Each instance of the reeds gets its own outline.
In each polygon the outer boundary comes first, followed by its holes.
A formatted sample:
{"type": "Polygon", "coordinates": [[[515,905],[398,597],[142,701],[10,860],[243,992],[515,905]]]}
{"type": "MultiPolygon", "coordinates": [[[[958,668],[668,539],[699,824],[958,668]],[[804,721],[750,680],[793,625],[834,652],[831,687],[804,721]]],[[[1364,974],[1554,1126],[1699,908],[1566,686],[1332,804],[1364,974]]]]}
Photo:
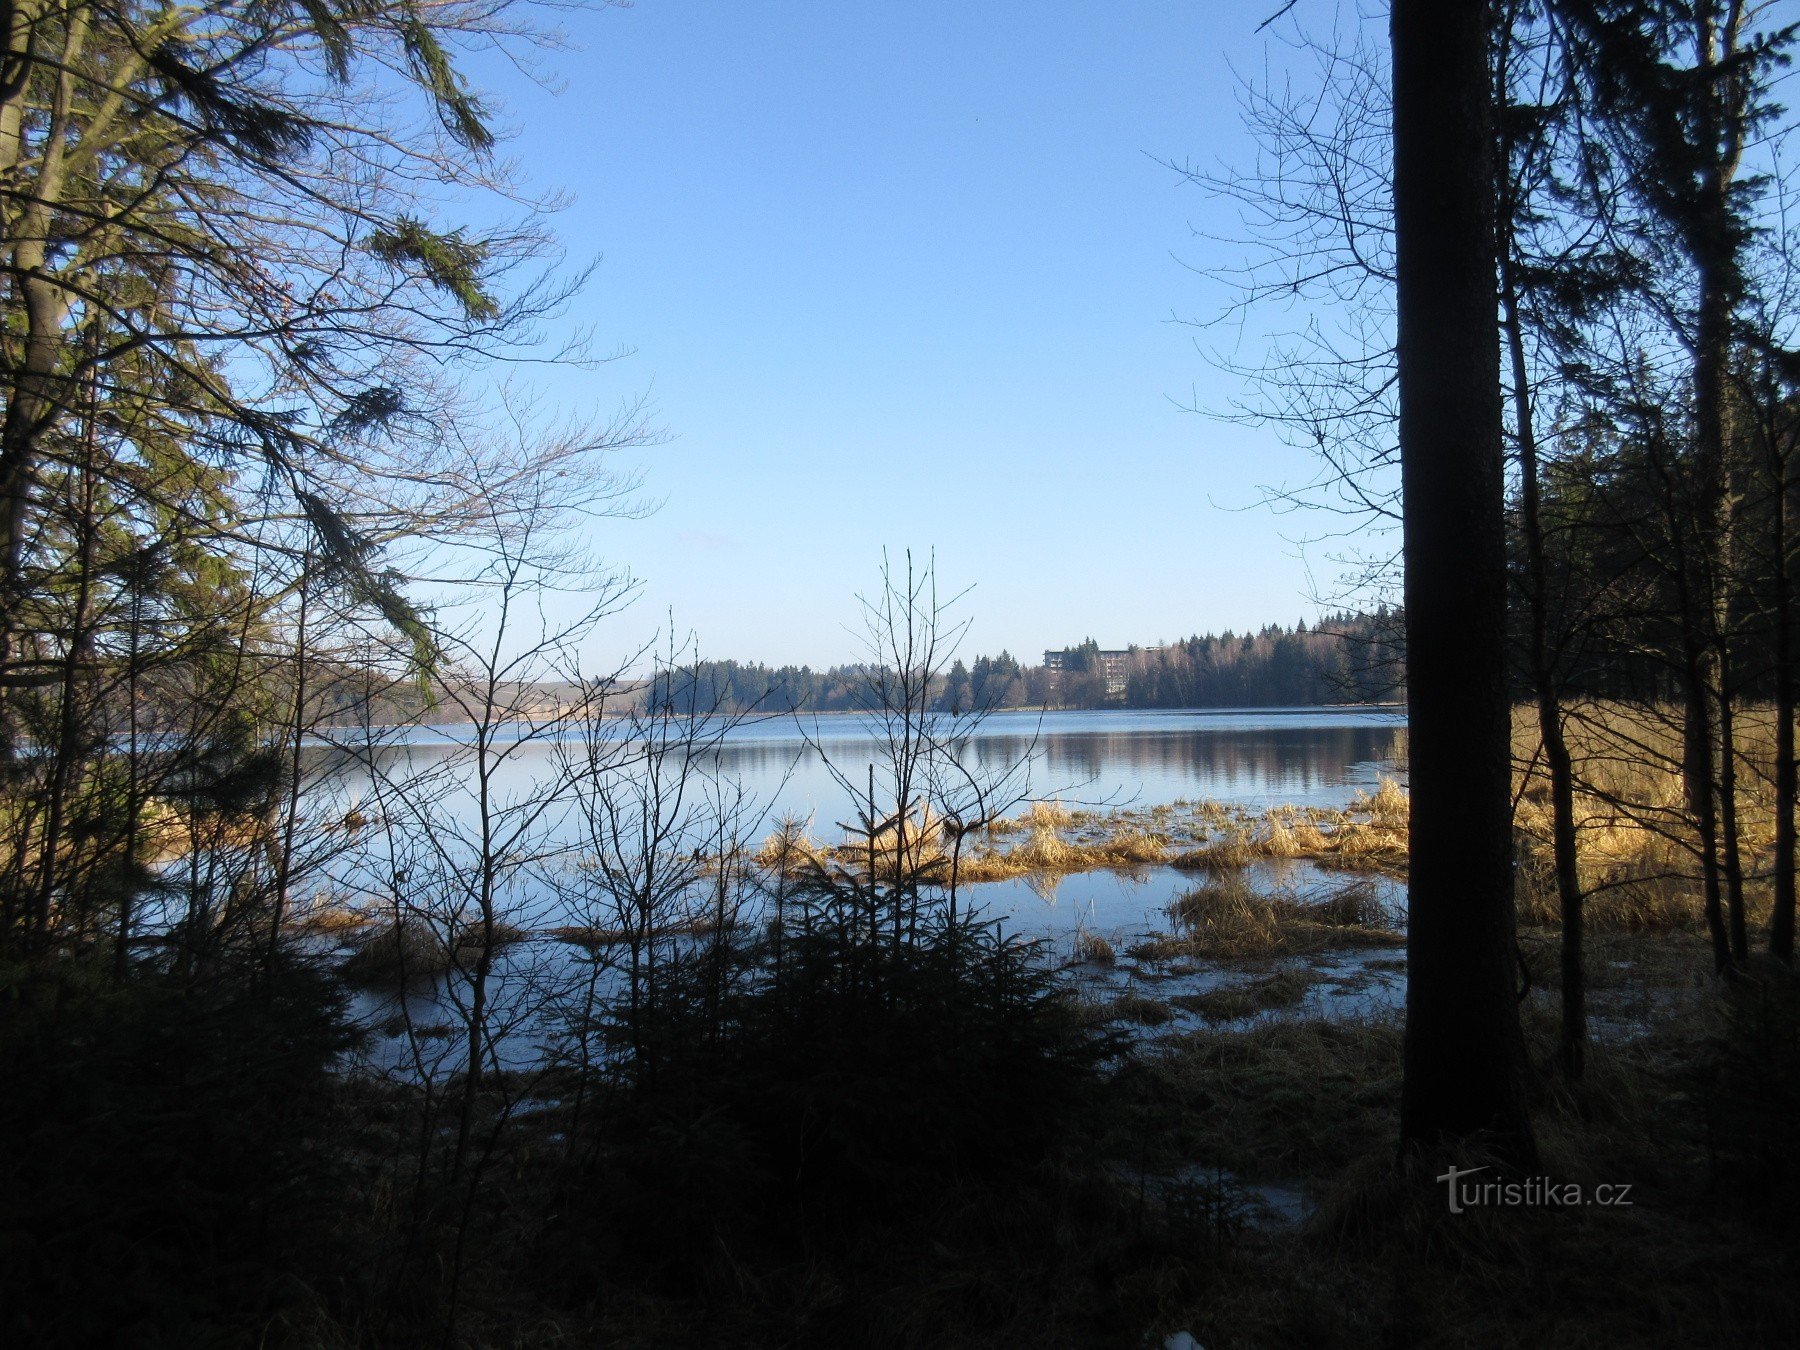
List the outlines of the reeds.
{"type": "Polygon", "coordinates": [[[826,851],[809,833],[810,817],[804,818],[789,814],[776,821],[776,828],[764,841],[752,858],[755,864],[767,871],[791,878],[823,864],[826,851]]]}
{"type": "MultiPolygon", "coordinates": [[[[481,925],[464,925],[449,938],[438,926],[416,918],[386,922],[357,939],[339,971],[344,979],[355,984],[401,983],[417,979],[431,979],[467,966],[479,958],[486,939],[481,925]]],[[[492,925],[490,950],[526,940],[527,933],[511,924],[499,923],[492,925]]]]}
{"type": "Polygon", "coordinates": [[[1173,1021],[1176,1015],[1169,1003],[1129,989],[1108,1000],[1081,1000],[1072,1005],[1073,1018],[1078,1025],[1097,1026],[1117,1022],[1125,1022],[1146,1027],[1164,1026],[1173,1021]]]}
{"type": "MultiPolygon", "coordinates": [[[[1679,709],[1592,703],[1568,708],[1565,731],[1574,763],[1574,811],[1577,860],[1585,927],[1594,932],[1686,932],[1704,926],[1697,832],[1686,811],[1683,774],[1682,715],[1679,709]]],[[[1516,802],[1514,818],[1518,858],[1515,893],[1521,925],[1555,927],[1561,917],[1553,870],[1551,794],[1534,716],[1523,712],[1514,719],[1516,802]]],[[[1740,708],[1734,729],[1738,762],[1737,825],[1744,874],[1747,917],[1754,923],[1764,923],[1771,901],[1768,876],[1773,864],[1773,722],[1767,708],[1740,708]]]]}
{"type": "Polygon", "coordinates": [[[1176,929],[1171,935],[1136,945],[1130,953],[1139,960],[1158,961],[1185,958],[1221,960],[1251,959],[1334,947],[1396,945],[1402,941],[1371,882],[1358,880],[1320,897],[1286,894],[1260,895],[1238,874],[1220,874],[1176,898],[1168,908],[1176,929]]]}
{"type": "Polygon", "coordinates": [[[322,897],[305,905],[289,918],[288,927],[301,932],[324,935],[349,933],[363,929],[372,922],[371,914],[340,899],[332,897],[322,897]]]}
{"type": "Polygon", "coordinates": [[[1180,896],[1169,904],[1169,912],[1196,955],[1219,957],[1266,954],[1280,949],[1283,944],[1274,907],[1264,898],[1255,894],[1242,880],[1234,876],[1206,882],[1180,896]]]}
{"type": "Polygon", "coordinates": [[[548,929],[548,935],[560,941],[590,949],[676,937],[708,937],[717,931],[717,925],[711,915],[700,915],[671,923],[644,928],[592,925],[565,925],[548,929]]]}
{"type": "Polygon", "coordinates": [[[1393,919],[1381,902],[1376,884],[1368,879],[1359,879],[1337,887],[1322,897],[1274,896],[1270,903],[1282,921],[1336,928],[1388,929],[1392,927],[1393,919]]]}
{"type": "Polygon", "coordinates": [[[1113,944],[1106,938],[1085,929],[1078,929],[1072,943],[1072,960],[1081,963],[1110,966],[1116,962],[1116,954],[1113,944]]]}
{"type": "MultiPolygon", "coordinates": [[[[1410,800],[1399,779],[1384,776],[1339,809],[1280,806],[1259,814],[1208,800],[1181,800],[1140,810],[1078,811],[1055,799],[1028,802],[1019,813],[954,837],[926,812],[906,824],[906,859],[897,859],[899,831],[889,824],[871,843],[878,871],[905,862],[926,881],[974,883],[1166,865],[1215,877],[1268,861],[1304,860],[1331,871],[1406,875],[1410,800]]],[[[1704,923],[1693,832],[1685,817],[1679,713],[1589,704],[1570,714],[1570,739],[1577,770],[1577,844],[1587,926],[1595,932],[1689,932],[1704,923]]],[[[1550,803],[1530,709],[1515,717],[1518,906],[1521,925],[1555,927],[1560,915],[1550,865],[1550,803]]],[[[1760,924],[1769,909],[1773,837],[1771,790],[1772,724],[1764,709],[1744,709],[1738,723],[1740,829],[1749,918],[1760,924]]],[[[801,832],[772,835],[755,860],[765,868],[816,865],[828,860],[852,869],[868,868],[871,840],[853,835],[832,848],[817,844],[801,832]]],[[[1304,922],[1330,925],[1330,917],[1319,913],[1304,922]]]]}
{"type": "Polygon", "coordinates": [[[1197,1014],[1211,1022],[1239,1021],[1278,1009],[1295,1007],[1303,1001],[1308,991],[1318,980],[1317,975],[1308,970],[1292,968],[1196,994],[1176,996],[1169,1001],[1176,1008],[1197,1014]]]}
{"type": "Polygon", "coordinates": [[[1170,858],[1171,865],[1187,870],[1212,871],[1239,869],[1264,860],[1306,859],[1337,870],[1402,871],[1406,863],[1408,799],[1404,790],[1393,779],[1383,778],[1374,793],[1360,793],[1340,810],[1276,806],[1259,819],[1239,817],[1213,820],[1204,843],[1170,858]]]}

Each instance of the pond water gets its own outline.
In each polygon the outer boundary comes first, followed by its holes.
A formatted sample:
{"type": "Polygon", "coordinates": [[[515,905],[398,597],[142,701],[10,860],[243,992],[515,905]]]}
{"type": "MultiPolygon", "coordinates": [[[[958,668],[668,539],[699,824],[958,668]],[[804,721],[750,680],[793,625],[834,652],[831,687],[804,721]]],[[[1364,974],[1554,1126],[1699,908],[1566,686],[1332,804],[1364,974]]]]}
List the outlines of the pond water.
{"type": "MultiPolygon", "coordinates": [[[[996,713],[953,746],[957,782],[1001,783],[996,804],[1009,816],[1027,799],[1056,799],[1070,807],[1141,809],[1208,800],[1254,813],[1283,804],[1336,809],[1389,776],[1404,777],[1405,720],[1397,708],[1309,708],[1247,709],[996,713]]],[[[330,887],[349,899],[391,903],[390,879],[405,874],[412,885],[454,889],[468,872],[477,819],[470,727],[400,728],[360,751],[320,746],[314,800],[322,822],[352,818],[372,827],[332,836],[342,847],[326,867],[330,887]]],[[[664,847],[718,853],[707,800],[742,792],[736,835],[754,849],[784,813],[808,821],[812,837],[834,843],[857,812],[852,793],[874,778],[877,803],[895,801],[880,737],[865,718],[770,719],[723,728],[701,757],[692,780],[682,785],[695,819],[664,847]]],[[[538,930],[579,921],[553,904],[554,867],[579,862],[592,838],[570,788],[552,791],[586,743],[533,738],[537,730],[523,726],[489,757],[489,825],[521,862],[507,864],[507,905],[520,925],[538,930]]],[[[1180,876],[1166,871],[1152,876],[1086,872],[1062,880],[1001,882],[968,888],[969,900],[1026,936],[1054,937],[1084,923],[1090,928],[1157,922],[1180,876]]],[[[631,752],[622,721],[614,750],[631,752]]]]}
{"type": "MultiPolygon", "coordinates": [[[[1166,712],[1102,711],[997,714],[956,747],[970,774],[996,777],[1018,765],[1013,784],[1020,796],[1061,799],[1066,805],[1149,807],[1208,799],[1255,812],[1283,804],[1338,808],[1388,775],[1404,779],[1405,723],[1402,712],[1386,708],[1285,708],[1166,712]]],[[[1068,957],[1078,933],[1102,936],[1122,954],[1118,963],[1074,974],[1100,1000],[1156,983],[1159,993],[1205,991],[1235,978],[1222,969],[1190,970],[1176,978],[1122,956],[1134,943],[1172,928],[1166,906],[1197,879],[1164,866],[1130,872],[1092,871],[964,886],[963,903],[1016,935],[1044,941],[1054,960],[1068,957]]],[[[753,806],[745,836],[755,841],[782,812],[813,819],[815,835],[829,839],[854,810],[849,785],[866,782],[872,764],[881,777],[881,741],[868,724],[853,716],[763,721],[727,729],[709,754],[707,776],[741,787],[753,806]]],[[[390,846],[410,850],[409,823],[373,785],[435,779],[450,792],[450,815],[466,827],[472,802],[468,727],[407,728],[361,759],[326,750],[320,792],[332,811],[354,807],[369,818],[387,812],[390,846]]],[[[531,969],[530,985],[580,977],[576,950],[542,933],[575,917],[558,909],[534,866],[515,873],[513,920],[539,937],[503,950],[496,972],[505,986],[531,969]]],[[[1369,977],[1370,952],[1343,952],[1314,965],[1321,978],[1295,1012],[1330,1016],[1378,1011],[1395,1005],[1402,982],[1389,968],[1369,977]]],[[[532,739],[526,728],[492,775],[493,794],[502,814],[527,808],[572,747],[532,739]]],[[[457,990],[439,988],[407,1000],[372,995],[361,1001],[363,1014],[377,1026],[406,1010],[417,1023],[453,1022],[457,990]]],[[[1264,862],[1247,869],[1253,889],[1305,897],[1343,882],[1303,862],[1264,862]]],[[[365,842],[333,870],[334,883],[372,899],[382,891],[380,853],[365,842]]],[[[559,807],[543,815],[533,827],[544,852],[581,848],[574,813],[559,807]]],[[[1404,884],[1385,879],[1378,882],[1382,904],[1397,914],[1404,907],[1404,884]]],[[[522,1050],[536,1040],[521,1024],[515,1042],[522,1050]]],[[[443,1054],[457,1056],[455,1041],[444,1042],[443,1054]]]]}
{"type": "MultiPolygon", "coordinates": [[[[1279,804],[1336,807],[1377,784],[1379,777],[1403,772],[1405,713],[1389,707],[1303,707],[1161,711],[1115,710],[995,713],[955,744],[958,760],[973,777],[992,779],[1017,769],[1008,785],[1024,795],[1078,804],[1150,806],[1197,798],[1260,809],[1279,804]]],[[[759,720],[723,729],[705,767],[738,787],[771,819],[785,812],[816,819],[821,829],[847,818],[853,807],[850,783],[861,787],[873,767],[881,778],[884,743],[867,718],[845,715],[759,720]]],[[[373,758],[388,773],[423,773],[467,759],[471,730],[465,726],[403,728],[385,735],[373,758]]],[[[553,767],[564,746],[538,741],[519,745],[495,773],[496,788],[503,796],[522,801],[553,767]]]]}

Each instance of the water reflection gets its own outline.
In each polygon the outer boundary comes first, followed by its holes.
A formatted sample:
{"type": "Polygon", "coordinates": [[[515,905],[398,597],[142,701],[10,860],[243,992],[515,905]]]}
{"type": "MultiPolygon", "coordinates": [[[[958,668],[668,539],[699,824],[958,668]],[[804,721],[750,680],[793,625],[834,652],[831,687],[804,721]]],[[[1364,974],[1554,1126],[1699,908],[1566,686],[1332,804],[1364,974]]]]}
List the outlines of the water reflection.
{"type": "MultiPolygon", "coordinates": [[[[1107,711],[997,714],[959,747],[965,767],[977,775],[998,774],[1026,760],[1030,794],[1075,803],[1158,805],[1182,799],[1212,798],[1229,804],[1264,807],[1285,803],[1333,807],[1375,784],[1381,774],[1402,772],[1405,743],[1404,715],[1395,710],[1308,708],[1169,712],[1107,711]]],[[[857,784],[880,759],[880,743],[860,718],[840,716],[806,721],[770,720],[734,728],[725,735],[711,769],[740,784],[771,816],[784,812],[815,816],[821,828],[849,818],[851,800],[832,769],[857,784]]],[[[466,753],[466,728],[410,728],[373,756],[384,772],[400,777],[438,767],[466,753]]],[[[496,787],[516,796],[526,794],[551,771],[552,746],[524,745],[501,770],[496,787]]],[[[344,756],[347,771],[354,776],[354,756],[344,756]]]]}

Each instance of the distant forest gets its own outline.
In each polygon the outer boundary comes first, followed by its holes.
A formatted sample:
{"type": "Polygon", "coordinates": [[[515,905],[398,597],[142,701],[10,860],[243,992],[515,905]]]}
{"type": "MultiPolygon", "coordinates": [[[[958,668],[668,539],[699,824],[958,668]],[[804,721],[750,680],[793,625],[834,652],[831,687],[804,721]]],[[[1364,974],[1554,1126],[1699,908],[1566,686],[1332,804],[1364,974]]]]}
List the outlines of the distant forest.
{"type": "MultiPolygon", "coordinates": [[[[1302,620],[1292,628],[1271,624],[1255,632],[1196,635],[1162,648],[1132,647],[1123,662],[1124,688],[1110,692],[1098,645],[1090,640],[1068,649],[1063,670],[1023,664],[1009,652],[955,661],[941,683],[936,703],[947,711],[1049,706],[1067,708],[1125,707],[1144,708],[1267,706],[1378,702],[1400,697],[1405,683],[1398,613],[1383,608],[1371,614],[1331,614],[1310,627],[1302,620]]],[[[693,666],[693,683],[677,694],[677,701],[708,709],[774,712],[855,710],[867,696],[866,666],[844,665],[824,669],[719,660],[693,666]]]]}
{"type": "MultiPolygon", "coordinates": [[[[1383,702],[1404,697],[1404,661],[1400,615],[1384,608],[1368,615],[1340,614],[1328,616],[1309,629],[1303,620],[1292,629],[1270,624],[1256,633],[1194,636],[1161,650],[1138,653],[1130,663],[1124,705],[1147,708],[1292,705],[1383,702]]],[[[1081,695],[1092,698],[1091,686],[1081,695]]]]}

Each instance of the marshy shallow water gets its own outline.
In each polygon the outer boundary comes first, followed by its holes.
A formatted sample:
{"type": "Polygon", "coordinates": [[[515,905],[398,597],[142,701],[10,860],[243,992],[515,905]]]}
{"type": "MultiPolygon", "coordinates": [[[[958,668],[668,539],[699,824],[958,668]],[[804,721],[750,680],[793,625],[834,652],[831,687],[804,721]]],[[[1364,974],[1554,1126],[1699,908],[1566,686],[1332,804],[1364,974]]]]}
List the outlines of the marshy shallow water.
{"type": "MultiPolygon", "coordinates": [[[[996,714],[958,747],[968,767],[982,774],[1025,763],[1022,791],[1077,815],[1062,835],[1077,841],[1113,828],[1174,825],[1172,851],[1206,838],[1253,835],[1269,812],[1334,813],[1404,772],[1404,716],[1391,708],[1298,708],[1164,712],[1122,711],[996,714]]],[[[1150,1035],[1190,1025],[1229,1025],[1262,1016],[1352,1016],[1386,1013],[1402,998],[1403,975],[1392,943],[1353,932],[1308,943],[1308,950],[1184,957],[1152,948],[1183,929],[1170,906],[1214,875],[1159,864],[1119,869],[1039,870],[959,886],[959,903],[1019,937],[1040,942],[1100,1018],[1123,1021],[1150,1035]]],[[[753,839],[782,813],[808,818],[826,842],[853,813],[843,782],[862,782],[883,745],[860,718],[841,716],[810,720],[772,719],[731,728],[707,768],[754,802],[753,839]]],[[[496,1026],[522,1061],[540,1052],[552,1036],[540,1013],[545,1006],[577,995],[594,971],[588,952],[551,934],[573,921],[540,867],[519,872],[502,907],[523,938],[496,950],[492,993],[496,1026]]],[[[466,727],[407,728],[361,763],[348,755],[323,783],[333,807],[381,822],[370,767],[393,783],[414,776],[456,782],[468,757],[466,727]]],[[[1246,894],[1304,906],[1359,885],[1390,932],[1404,914],[1405,884],[1393,876],[1348,877],[1299,858],[1260,858],[1230,869],[1231,884],[1246,894]]],[[[357,1001],[364,1022],[388,1034],[377,1042],[376,1061],[402,1068],[407,1027],[455,1027],[464,983],[452,975],[404,993],[372,985],[357,1001]]],[[[556,745],[522,745],[493,777],[496,800],[525,803],[556,766],[556,745]]],[[[347,849],[332,878],[340,895],[378,895],[378,864],[347,849]]],[[[543,823],[544,839],[579,856],[574,824],[551,813],[543,823]]],[[[423,1038],[449,1069],[461,1054],[456,1036],[423,1038]]],[[[1018,834],[996,846],[1017,848],[1018,834]]]]}

